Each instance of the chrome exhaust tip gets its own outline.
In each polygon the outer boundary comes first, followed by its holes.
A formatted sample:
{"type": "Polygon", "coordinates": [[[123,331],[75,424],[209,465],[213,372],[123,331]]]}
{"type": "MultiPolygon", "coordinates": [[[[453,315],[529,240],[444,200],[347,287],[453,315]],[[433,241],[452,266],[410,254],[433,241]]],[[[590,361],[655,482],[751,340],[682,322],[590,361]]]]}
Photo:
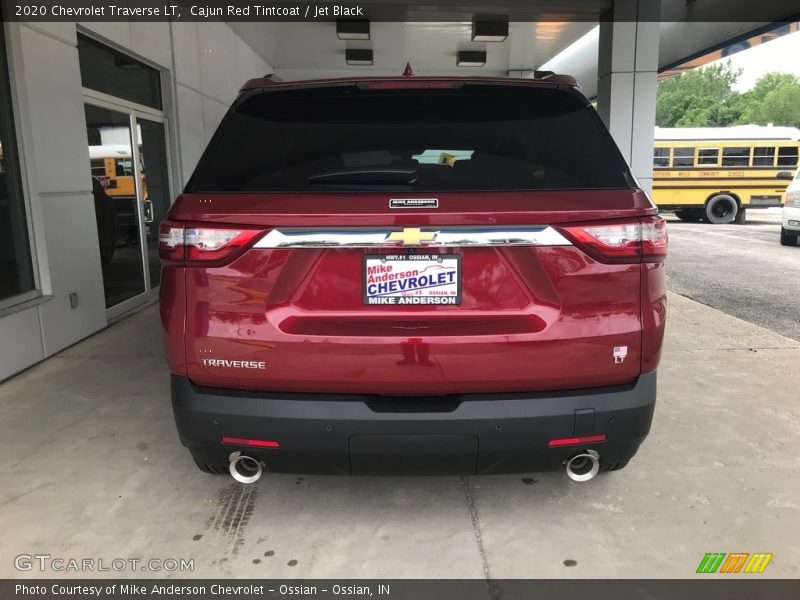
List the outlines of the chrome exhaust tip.
{"type": "Polygon", "coordinates": [[[598,474],[600,469],[599,454],[593,450],[586,450],[585,452],[576,455],[570,458],[566,463],[566,474],[572,480],[578,482],[585,482],[591,480],[598,474]]]}
{"type": "Polygon", "coordinates": [[[262,467],[261,462],[251,456],[243,455],[239,452],[233,452],[229,458],[229,471],[232,477],[237,481],[244,484],[249,484],[258,481],[262,474],[262,467]]]}

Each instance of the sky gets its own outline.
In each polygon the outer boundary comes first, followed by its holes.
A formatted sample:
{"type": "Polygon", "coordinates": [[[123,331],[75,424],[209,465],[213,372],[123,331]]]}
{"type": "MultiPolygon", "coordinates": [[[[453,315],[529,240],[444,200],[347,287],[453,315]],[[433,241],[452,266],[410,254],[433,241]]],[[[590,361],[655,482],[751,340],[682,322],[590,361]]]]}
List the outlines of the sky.
{"type": "Polygon", "coordinates": [[[734,88],[741,93],[753,87],[757,80],[766,73],[774,71],[788,73],[800,76],[800,31],[798,31],[745,50],[721,60],[724,61],[730,60],[732,65],[743,70],[734,88]]]}

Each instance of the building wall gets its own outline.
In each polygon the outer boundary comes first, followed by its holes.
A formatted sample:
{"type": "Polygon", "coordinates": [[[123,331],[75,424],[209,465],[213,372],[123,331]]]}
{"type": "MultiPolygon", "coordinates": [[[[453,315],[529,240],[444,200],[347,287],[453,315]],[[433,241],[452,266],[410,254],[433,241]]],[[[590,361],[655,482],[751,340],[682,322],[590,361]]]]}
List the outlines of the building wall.
{"type": "Polygon", "coordinates": [[[0,24],[6,27],[11,82],[30,228],[42,297],[0,311],[0,380],[15,373],[101,329],[107,324],[91,184],[76,33],[78,29],[161,70],[166,113],[169,120],[173,186],[177,192],[189,177],[206,144],[244,80],[269,74],[272,69],[224,23],[114,23],[90,23],[0,24]],[[78,308],[70,308],[69,293],[78,292],[78,308]]]}

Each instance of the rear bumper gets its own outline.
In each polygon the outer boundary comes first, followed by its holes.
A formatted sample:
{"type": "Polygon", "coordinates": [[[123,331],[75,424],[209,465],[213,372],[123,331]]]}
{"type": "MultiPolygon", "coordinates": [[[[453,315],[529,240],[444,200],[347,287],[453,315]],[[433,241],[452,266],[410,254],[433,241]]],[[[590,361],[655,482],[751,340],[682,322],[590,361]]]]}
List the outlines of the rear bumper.
{"type": "Polygon", "coordinates": [[[226,465],[230,453],[238,450],[262,460],[270,472],[338,474],[479,474],[539,472],[563,469],[563,461],[589,447],[600,454],[601,468],[609,470],[633,457],[650,428],[656,399],[656,372],[641,375],[633,384],[562,392],[463,395],[439,397],[392,397],[332,394],[261,393],[196,387],[186,378],[172,375],[172,402],[180,439],[199,462],[226,465]],[[549,439],[606,433],[608,441],[581,446],[548,448],[549,439]],[[222,436],[277,441],[281,448],[261,449],[222,444],[222,436]]]}

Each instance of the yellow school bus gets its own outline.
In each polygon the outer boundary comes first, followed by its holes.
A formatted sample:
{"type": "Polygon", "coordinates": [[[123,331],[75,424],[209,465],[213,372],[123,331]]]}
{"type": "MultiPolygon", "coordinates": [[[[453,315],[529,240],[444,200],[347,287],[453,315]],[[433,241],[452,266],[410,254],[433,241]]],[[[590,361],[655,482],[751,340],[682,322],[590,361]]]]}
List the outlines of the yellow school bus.
{"type": "Polygon", "coordinates": [[[800,144],[800,129],[789,127],[744,125],[724,128],[656,128],[653,158],[653,200],[661,210],[672,211],[682,220],[716,223],[745,223],[746,208],[780,206],[783,194],[797,167],[800,144]]]}
{"type": "MultiPolygon", "coordinates": [[[[138,239],[138,234],[135,177],[130,145],[125,144],[89,145],[91,175],[100,182],[106,194],[114,203],[115,223],[115,240],[138,239]]],[[[152,223],[153,214],[144,172],[144,161],[140,152],[141,169],[142,211],[145,223],[152,223]]]]}
{"type": "MultiPolygon", "coordinates": [[[[134,172],[130,146],[123,144],[103,144],[105,145],[89,146],[91,172],[92,176],[97,178],[103,185],[107,194],[112,197],[120,197],[135,198],[136,194],[134,179],[134,172]]],[[[147,196],[144,177],[142,174],[143,195],[147,196]]]]}

